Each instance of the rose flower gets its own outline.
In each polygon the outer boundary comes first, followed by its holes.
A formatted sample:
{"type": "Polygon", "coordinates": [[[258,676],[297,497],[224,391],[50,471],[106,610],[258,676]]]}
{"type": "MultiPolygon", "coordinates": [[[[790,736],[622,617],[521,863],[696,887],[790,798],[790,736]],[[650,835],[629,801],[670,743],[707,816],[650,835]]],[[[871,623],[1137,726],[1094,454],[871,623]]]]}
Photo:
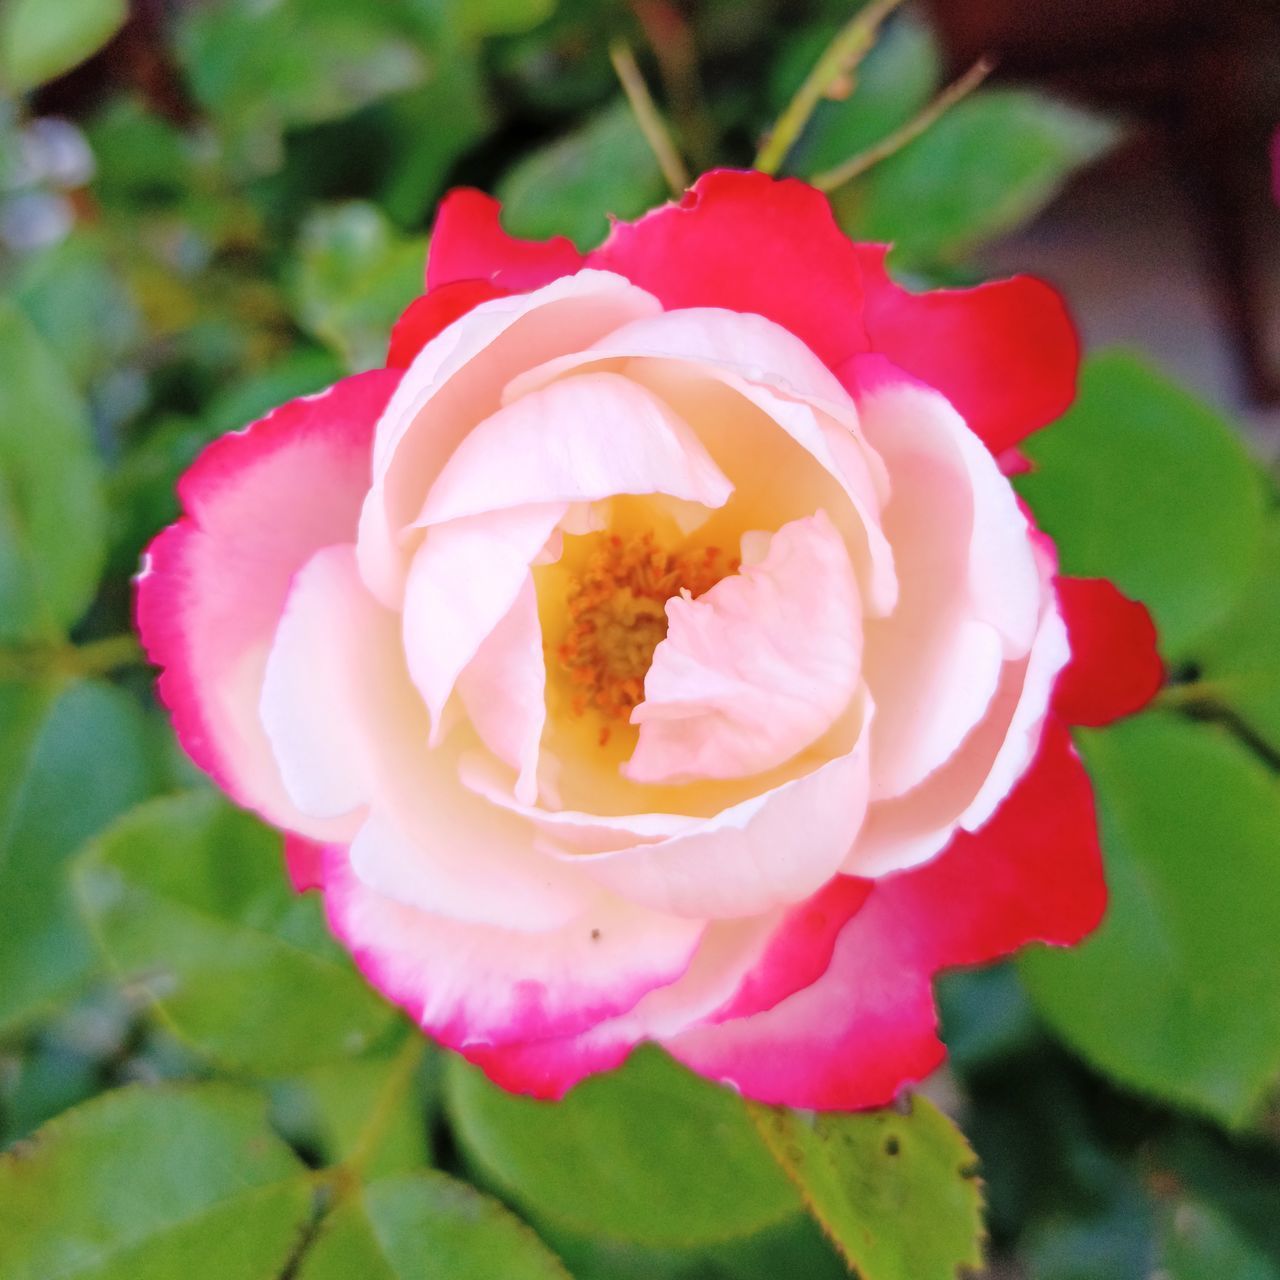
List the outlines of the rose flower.
{"type": "Polygon", "coordinates": [[[1070,945],[1096,925],[1105,901],[1091,789],[1064,725],[1101,723],[1142,706],[1162,679],[1148,614],[1105,582],[1058,578],[1053,548],[1009,485],[1019,440],[1061,414],[1072,398],[1079,351],[1058,296],[1031,278],[915,295],[889,281],[883,247],[850,244],[819,193],[797,181],[719,170],[582,257],[567,240],[520,242],[501,230],[495,201],[463,189],[443,201],[431,243],[426,290],[394,328],[387,368],[350,377],[211,444],[180,482],[186,515],[153,542],[138,584],[138,621],[182,744],[235,800],[283,830],[296,884],[322,891],[330,923],[370,982],[437,1038],[512,1090],[553,1097],[652,1039],[694,1070],[763,1101],[826,1109],[880,1105],[941,1062],[931,979],[942,968],[988,961],[1032,940],[1070,945]]]}

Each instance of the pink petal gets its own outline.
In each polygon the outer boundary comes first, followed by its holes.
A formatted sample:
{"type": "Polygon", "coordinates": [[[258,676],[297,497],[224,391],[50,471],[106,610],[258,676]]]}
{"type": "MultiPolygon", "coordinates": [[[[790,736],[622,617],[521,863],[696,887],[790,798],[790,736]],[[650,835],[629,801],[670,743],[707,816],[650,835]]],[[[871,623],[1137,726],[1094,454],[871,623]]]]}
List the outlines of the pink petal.
{"type": "Polygon", "coordinates": [[[432,232],[426,274],[427,290],[434,290],[455,281],[485,280],[513,292],[538,288],[561,276],[575,273],[585,264],[581,256],[568,238],[559,236],[543,241],[529,241],[510,236],[501,226],[499,201],[478,190],[458,187],[448,193],[440,203],[432,232]]]}
{"type": "Polygon", "coordinates": [[[966,289],[943,289],[913,295],[891,282],[885,269],[886,246],[859,246],[857,250],[866,294],[864,320],[870,348],[944,395],[992,452],[998,454],[1063,414],[1073,400],[1080,350],[1072,322],[1059,295],[1042,281],[1023,276],[966,289]]]}
{"type": "Polygon", "coordinates": [[[703,174],[679,201],[654,210],[633,223],[617,222],[605,243],[587,257],[588,265],[618,272],[658,297],[667,309],[709,307],[762,315],[791,331],[832,367],[868,347],[862,320],[862,272],[854,246],[837,226],[825,196],[796,179],[775,180],[763,174],[722,169],[703,174]]]}
{"type": "Polygon", "coordinates": [[[381,758],[395,746],[387,737],[395,725],[397,740],[410,740],[427,726],[408,679],[399,642],[399,619],[371,598],[359,577],[353,544],[346,544],[317,551],[294,578],[266,665],[260,703],[261,720],[290,799],[302,813],[319,818],[337,817],[367,803],[372,796],[381,758]]]}
{"type": "Polygon", "coordinates": [[[672,1053],[696,1071],[730,1084],[757,1101],[814,1109],[850,1109],[882,1105],[937,1066],[945,1053],[937,1037],[930,981],[942,968],[986,962],[1032,941],[1072,945],[1097,925],[1105,900],[1091,788],[1065,731],[1056,724],[1047,730],[1038,760],[987,827],[975,835],[960,835],[942,857],[915,871],[877,883],[865,905],[846,924],[824,977],[764,1013],[684,1032],[667,1043],[672,1053]]]}
{"type": "Polygon", "coordinates": [[[519,372],[556,356],[585,347],[623,323],[659,309],[656,300],[617,277],[586,270],[530,293],[480,303],[429,341],[415,357],[379,421],[374,443],[372,483],[360,515],[358,553],[362,576],[375,596],[390,608],[401,608],[409,561],[421,535],[410,529],[436,476],[473,427],[500,407],[503,387],[519,372]]]}
{"type": "Polygon", "coordinates": [[[703,929],[702,922],[664,917],[601,895],[580,915],[558,929],[521,933],[430,915],[392,900],[363,885],[340,855],[326,862],[325,897],[331,926],[349,947],[366,979],[445,1045],[460,1049],[574,1034],[633,1007],[647,991],[675,980],[688,967],[703,929]]]}
{"type": "Polygon", "coordinates": [[[643,1040],[668,1038],[694,1024],[740,1017],[767,1009],[817,980],[828,967],[839,932],[867,898],[871,883],[838,876],[806,902],[790,910],[747,919],[716,922],[709,925],[687,970],[672,984],[651,990],[628,1012],[572,1036],[468,1050],[466,1055],[503,1088],[544,1098],[558,1098],[586,1076],[615,1067],[643,1040]]]}
{"type": "Polygon", "coordinates": [[[789,523],[772,536],[766,558],[721,581],[697,599],[676,597],[667,603],[668,633],[656,649],[645,682],[645,698],[630,717],[639,727],[637,748],[622,772],[641,783],[677,783],[703,778],[733,778],[759,773],[785,763],[831,728],[849,703],[860,678],[861,636],[859,590],[845,546],[825,512],[789,523]]]}
{"type": "Polygon", "coordinates": [[[258,702],[268,650],[294,573],[319,548],[354,539],[359,508],[368,484],[373,426],[400,378],[395,371],[376,371],[343,380],[325,393],[288,403],[242,432],[226,436],[209,445],[178,484],[187,515],[152,542],[137,582],[137,623],[149,656],[163,669],[158,685],[183,746],[235,799],[277,823],[324,839],[334,835],[333,825],[304,818],[288,800],[258,716],[258,702]]]}
{"type": "Polygon", "coordinates": [[[1061,674],[1054,692],[1054,710],[1068,723],[1099,726],[1142,709],[1156,694],[1164,682],[1164,669],[1157,650],[1157,634],[1145,606],[1124,596],[1112,583],[1101,579],[1058,578],[1058,596],[1070,639],[1071,659],[1061,674]]]}
{"type": "Polygon", "coordinates": [[[585,373],[550,384],[516,399],[476,426],[459,445],[436,480],[415,523],[425,525],[532,503],[589,502],[620,494],[663,494],[712,507],[722,506],[733,488],[692,432],[662,401],[633,381],[612,373],[585,373]]]}
{"type": "Polygon", "coordinates": [[[285,833],[283,849],[286,871],[292,887],[297,894],[323,887],[323,863],[326,847],[291,833],[285,833]]]}

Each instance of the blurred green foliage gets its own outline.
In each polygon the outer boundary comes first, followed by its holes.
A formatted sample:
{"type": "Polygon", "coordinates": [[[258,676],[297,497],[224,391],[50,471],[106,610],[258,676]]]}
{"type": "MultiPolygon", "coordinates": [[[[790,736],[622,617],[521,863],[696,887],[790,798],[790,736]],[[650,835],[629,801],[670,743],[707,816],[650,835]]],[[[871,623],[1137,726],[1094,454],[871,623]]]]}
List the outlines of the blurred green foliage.
{"type": "MultiPolygon", "coordinates": [[[[149,538],[177,514],[174,481],[207,440],[383,358],[389,325],[420,290],[432,208],[450,184],[470,183],[502,195],[510,230],[591,243],[664,197],[662,178],[608,63],[610,38],[630,40],[691,165],[749,164],[758,143],[852,7],[850,0],[645,0],[186,0],[126,7],[121,0],[6,0],[0,14],[0,494],[0,1146],[0,1273],[8,1280],[269,1276],[678,1278],[839,1277],[851,1258],[867,1280],[941,1280],[978,1256],[978,1194],[966,1142],[934,1107],[844,1119],[756,1114],[650,1051],[552,1109],[499,1093],[459,1062],[448,1063],[362,986],[310,901],[287,890],[274,837],[214,797],[177,750],[130,637],[130,577],[149,538]]],[[[1279,1280],[1280,806],[1280,684],[1276,491],[1220,416],[1136,358],[1111,353],[1088,363],[1077,407],[1027,448],[1038,469],[1019,483],[1072,573],[1107,575],[1153,608],[1171,670],[1163,706],[1118,729],[1079,736],[1095,777],[1114,897],[1105,926],[1084,948],[943,979],[940,996],[952,1063],[933,1088],[980,1158],[990,1257],[1040,1280],[1279,1280]]],[[[974,279],[973,253],[1033,215],[1117,136],[1111,122],[1030,89],[982,88],[920,137],[834,194],[848,233],[894,241],[893,267],[915,284],[974,279]]],[[[920,15],[897,15],[852,81],[820,104],[785,168],[812,177],[879,142],[913,118],[941,87],[943,56],[920,15]]]]}

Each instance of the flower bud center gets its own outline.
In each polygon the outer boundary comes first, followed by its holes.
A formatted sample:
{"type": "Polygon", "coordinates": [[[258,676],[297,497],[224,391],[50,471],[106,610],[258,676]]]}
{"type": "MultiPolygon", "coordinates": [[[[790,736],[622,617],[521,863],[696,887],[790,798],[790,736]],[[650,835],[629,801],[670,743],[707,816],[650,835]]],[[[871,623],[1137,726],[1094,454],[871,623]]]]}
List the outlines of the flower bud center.
{"type": "Polygon", "coordinates": [[[581,536],[591,544],[580,561],[581,569],[569,579],[566,601],[567,626],[554,655],[570,680],[572,712],[579,717],[592,708],[605,717],[600,743],[608,741],[610,721],[626,721],[644,696],[644,680],[657,646],[667,632],[666,601],[684,590],[697,597],[737,568],[737,563],[713,545],[675,552],[662,548],[651,531],[632,536],[606,531],[581,536]]]}

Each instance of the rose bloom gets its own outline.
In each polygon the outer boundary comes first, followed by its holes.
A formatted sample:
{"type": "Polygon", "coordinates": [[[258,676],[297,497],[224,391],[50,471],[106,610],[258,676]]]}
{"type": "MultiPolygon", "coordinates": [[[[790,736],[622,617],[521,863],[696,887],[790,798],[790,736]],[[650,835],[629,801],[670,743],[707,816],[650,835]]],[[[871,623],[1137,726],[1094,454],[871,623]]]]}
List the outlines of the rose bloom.
{"type": "Polygon", "coordinates": [[[457,190],[439,208],[423,294],[395,326],[386,369],[355,375],[211,444],[179,483],[186,514],[152,543],[138,585],[138,622],[181,742],[233,798],[284,831],[295,884],[321,889],[331,925],[371,984],[508,1089],[552,1098],[652,1039],[694,1070],[766,1102],[822,1109],[881,1105],[942,1061],[931,979],[941,969],[991,960],[1031,940],[1073,944],[1098,923],[1105,899],[1090,786],[1064,725],[1101,723],[1142,706],[1162,679],[1148,614],[1106,582],[1058,578],[1053,550],[1009,485],[1019,440],[1061,414],[1073,396],[1078,344],[1058,296],[1032,278],[915,295],[889,281],[883,247],[849,243],[815,189],[750,172],[713,171],[675,203],[623,224],[585,258],[566,240],[521,242],[501,230],[496,201],[457,190]]]}

